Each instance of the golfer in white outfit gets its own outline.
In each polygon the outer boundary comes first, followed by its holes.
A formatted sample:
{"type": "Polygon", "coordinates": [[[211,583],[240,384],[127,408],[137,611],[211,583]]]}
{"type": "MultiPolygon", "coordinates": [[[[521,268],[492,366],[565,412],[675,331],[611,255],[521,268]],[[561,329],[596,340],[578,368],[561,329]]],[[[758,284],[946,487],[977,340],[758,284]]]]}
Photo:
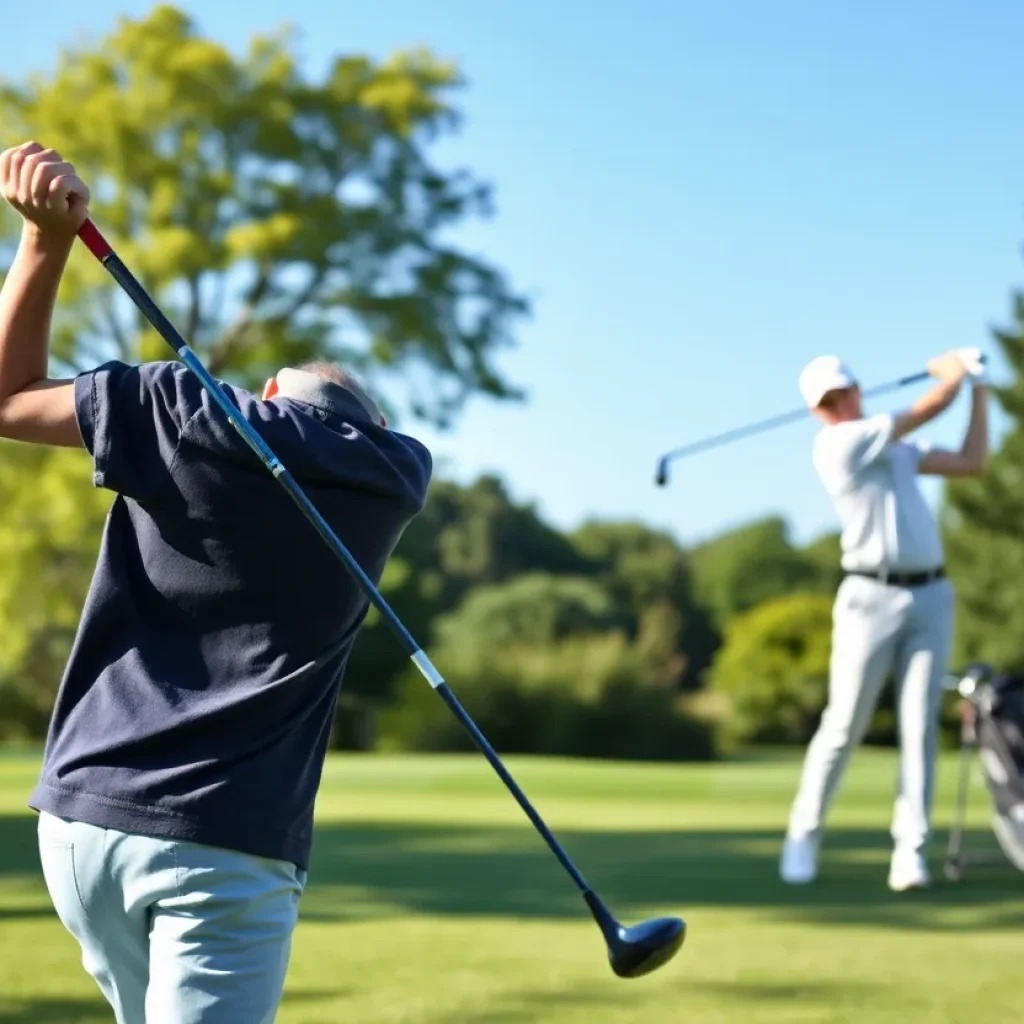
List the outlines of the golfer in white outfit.
{"type": "Polygon", "coordinates": [[[798,792],[793,804],[779,869],[784,882],[809,883],[816,877],[818,852],[826,817],[851,753],[865,735],[884,684],[892,677],[896,688],[900,746],[899,783],[892,825],[893,850],[888,882],[897,892],[929,885],[925,852],[929,836],[940,695],[952,637],[954,594],[944,572],[942,544],[937,524],[918,488],[918,474],[950,477],[980,474],[988,453],[987,402],[980,351],[966,348],[938,357],[927,366],[939,383],[907,412],[864,416],[856,378],[837,357],[819,357],[806,366],[799,380],[805,402],[825,425],[814,440],[813,463],[834,505],[842,526],[842,566],[846,573],[835,600],[828,703],[806,756],[798,792]],[[971,419],[960,451],[940,450],[906,438],[947,409],[956,398],[966,377],[973,381],[971,419]]]}

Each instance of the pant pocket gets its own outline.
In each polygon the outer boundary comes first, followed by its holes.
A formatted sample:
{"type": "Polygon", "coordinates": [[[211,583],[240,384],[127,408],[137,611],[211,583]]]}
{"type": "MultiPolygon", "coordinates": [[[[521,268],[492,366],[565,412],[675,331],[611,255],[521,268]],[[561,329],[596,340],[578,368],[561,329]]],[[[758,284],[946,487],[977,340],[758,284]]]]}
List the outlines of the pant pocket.
{"type": "Polygon", "coordinates": [[[79,882],[74,842],[56,830],[48,828],[41,821],[39,832],[39,852],[44,881],[59,919],[72,934],[79,936],[84,932],[86,910],[79,882]]]}

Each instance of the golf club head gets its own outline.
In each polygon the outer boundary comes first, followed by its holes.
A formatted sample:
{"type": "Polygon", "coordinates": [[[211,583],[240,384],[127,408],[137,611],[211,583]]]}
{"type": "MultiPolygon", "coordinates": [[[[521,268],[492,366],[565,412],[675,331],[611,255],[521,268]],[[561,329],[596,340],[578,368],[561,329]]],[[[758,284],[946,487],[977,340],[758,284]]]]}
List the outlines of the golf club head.
{"type": "Polygon", "coordinates": [[[642,922],[632,927],[618,927],[617,933],[608,943],[609,962],[614,973],[621,978],[637,978],[647,975],[670,961],[683,945],[687,927],[682,919],[670,917],[663,917],[642,922]]]}
{"type": "Polygon", "coordinates": [[[682,919],[669,917],[652,919],[628,928],[618,923],[597,895],[590,890],[583,895],[606,941],[610,965],[617,976],[623,978],[637,978],[652,972],[672,959],[681,947],[685,938],[686,926],[682,919]]]}
{"type": "Polygon", "coordinates": [[[665,486],[668,478],[668,462],[667,458],[661,458],[658,463],[656,477],[656,484],[659,486],[665,486]]]}

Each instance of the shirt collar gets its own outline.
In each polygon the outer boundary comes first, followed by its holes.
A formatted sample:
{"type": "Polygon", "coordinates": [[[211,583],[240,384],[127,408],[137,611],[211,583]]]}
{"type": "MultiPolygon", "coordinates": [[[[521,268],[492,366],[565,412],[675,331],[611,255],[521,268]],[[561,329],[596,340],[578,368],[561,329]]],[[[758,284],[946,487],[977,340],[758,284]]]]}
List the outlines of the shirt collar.
{"type": "Polygon", "coordinates": [[[357,409],[376,422],[374,414],[358,396],[341,385],[336,384],[310,372],[291,368],[282,368],[276,375],[278,390],[276,397],[290,399],[308,404],[326,412],[343,415],[352,415],[357,409]]]}

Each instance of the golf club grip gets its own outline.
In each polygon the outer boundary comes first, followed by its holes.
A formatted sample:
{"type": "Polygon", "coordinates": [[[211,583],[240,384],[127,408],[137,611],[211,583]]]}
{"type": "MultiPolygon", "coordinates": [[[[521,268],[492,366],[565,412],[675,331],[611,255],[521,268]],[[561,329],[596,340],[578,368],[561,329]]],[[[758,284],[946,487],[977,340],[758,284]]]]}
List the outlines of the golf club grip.
{"type": "Polygon", "coordinates": [[[128,269],[92,222],[87,220],[78,234],[81,240],[107,270],[165,341],[197,377],[237,431],[353,575],[364,593],[397,635],[415,665],[459,720],[584,896],[590,893],[589,886],[502,762],[499,756],[470,716],[463,708],[438,671],[373,583],[285,467],[252,426],[237,414],[238,409],[142,286],[128,269]]]}

